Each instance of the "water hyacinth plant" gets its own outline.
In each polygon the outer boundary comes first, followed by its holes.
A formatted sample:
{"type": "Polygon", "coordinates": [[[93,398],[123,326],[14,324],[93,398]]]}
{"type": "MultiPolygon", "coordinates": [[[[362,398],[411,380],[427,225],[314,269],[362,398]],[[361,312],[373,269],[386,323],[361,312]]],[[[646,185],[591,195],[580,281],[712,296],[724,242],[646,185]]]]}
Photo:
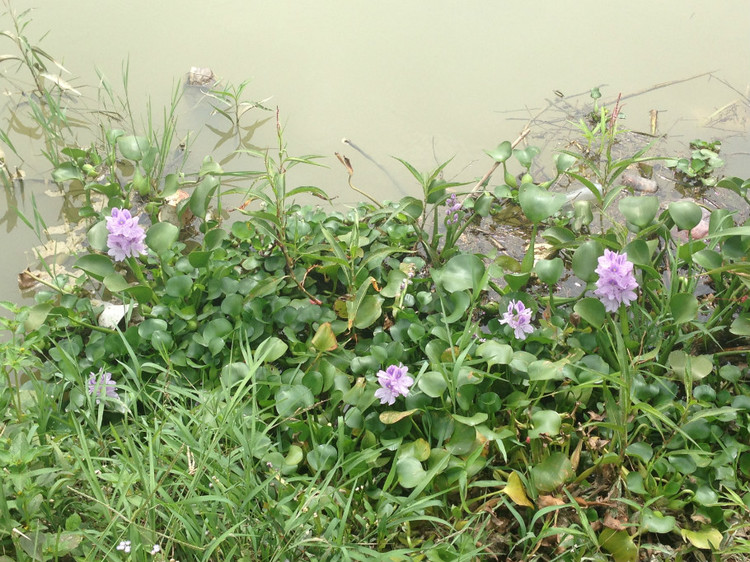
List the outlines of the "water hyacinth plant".
{"type": "MultiPolygon", "coordinates": [[[[2,556],[38,560],[114,560],[126,555],[165,560],[451,560],[680,559],[740,556],[747,552],[750,497],[750,317],[747,280],[750,229],[726,209],[712,211],[708,237],[682,240],[672,232],[693,229],[702,212],[691,200],[661,210],[652,197],[620,197],[617,206],[626,220],[592,232],[561,212],[566,197],[549,189],[555,179],[530,176],[535,150],[504,142],[488,154],[506,182],[490,191],[485,177],[460,201],[446,191],[469,182],[443,182],[443,166],[424,174],[407,165],[423,195],[336,209],[321,188],[296,183],[295,168],[315,159],[290,156],[277,118],[278,146],[261,154],[241,153],[252,172],[228,172],[208,157],[192,179],[152,177],[165,156],[157,139],[109,129],[101,146],[68,149],[54,176],[64,190],[72,180],[105,205],[87,205],[90,246],[74,258],[72,275],[62,273],[38,292],[31,306],[6,305],[12,314],[0,318],[9,342],[2,345],[0,461],[0,547],[2,556]],[[459,235],[512,203],[530,223],[530,246],[522,256],[459,251],[459,235]],[[223,182],[230,176],[241,200],[230,219],[222,212],[223,182]],[[105,187],[94,172],[106,162],[129,163],[129,178],[111,172],[105,187]],[[186,193],[172,223],[161,210],[178,190],[186,193]],[[151,223],[129,211],[137,192],[151,223]],[[102,312],[115,305],[123,312],[116,322],[103,323],[102,312]],[[298,204],[295,196],[317,195],[326,206],[298,204]],[[534,251],[537,235],[551,254],[540,260],[534,251]],[[509,170],[518,164],[523,175],[520,184],[509,170]],[[564,295],[559,286],[566,278],[574,280],[564,295]]],[[[623,161],[613,157],[615,124],[601,110],[600,145],[606,160],[604,212],[613,208],[623,161]]],[[[555,161],[556,175],[581,174],[594,163],[567,154],[555,161]]]]}

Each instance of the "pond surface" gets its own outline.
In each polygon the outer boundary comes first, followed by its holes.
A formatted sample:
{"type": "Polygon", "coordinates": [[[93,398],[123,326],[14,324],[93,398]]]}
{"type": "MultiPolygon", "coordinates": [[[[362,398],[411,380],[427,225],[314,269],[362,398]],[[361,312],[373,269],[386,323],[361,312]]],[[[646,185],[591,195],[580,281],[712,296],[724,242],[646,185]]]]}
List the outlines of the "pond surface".
{"type": "MultiPolygon", "coordinates": [[[[242,97],[278,109],[291,155],[321,154],[326,168],[311,168],[290,177],[290,183],[318,185],[337,197],[336,205],[346,205],[360,198],[347,187],[347,176],[333,152],[345,153],[354,165],[356,185],[380,199],[395,199],[407,194],[419,196],[418,187],[394,155],[425,171],[452,157],[445,176],[469,182],[482,176],[492,163],[482,151],[514,138],[531,121],[528,142],[547,149],[538,159],[550,161],[550,151],[564,147],[574,129],[567,121],[578,119],[591,105],[589,89],[599,85],[607,103],[623,95],[623,127],[649,132],[651,110],[658,110],[658,133],[666,135],[653,149],[654,154],[685,155],[690,139],[723,139],[724,174],[750,177],[749,99],[750,13],[744,0],[709,3],[686,0],[554,3],[478,1],[463,6],[444,0],[426,2],[333,0],[325,2],[221,0],[200,3],[181,0],[111,2],[79,0],[75,6],[54,0],[37,0],[26,34],[71,71],[62,77],[82,95],[75,99],[75,110],[98,108],[99,72],[123,96],[123,68],[127,62],[127,94],[137,126],[146,127],[149,106],[157,126],[175,91],[180,91],[191,66],[211,68],[224,86],[250,81],[242,97]],[[341,142],[348,137],[362,152],[341,142]]],[[[15,205],[32,218],[32,196],[49,227],[76,220],[75,197],[51,197],[57,186],[47,183],[50,166],[40,155],[39,131],[14,119],[20,112],[25,71],[6,61],[1,67],[6,98],[0,118],[20,156],[5,148],[7,164],[24,168],[27,180],[0,198],[0,230],[5,264],[0,273],[0,300],[21,301],[15,276],[27,266],[38,266],[31,250],[39,241],[14,215],[15,205]]],[[[214,154],[229,169],[260,169],[259,161],[229,157],[237,142],[226,119],[211,112],[211,100],[192,87],[180,99],[178,138],[191,141],[191,157],[184,170],[193,171],[206,154],[214,154]]],[[[246,143],[259,147],[275,146],[275,113],[253,108],[241,118],[246,143]]],[[[83,145],[92,142],[84,127],[72,131],[83,145]]],[[[13,44],[5,41],[0,52],[12,52],[13,44]]],[[[5,15],[1,29],[12,27],[5,15]]]]}

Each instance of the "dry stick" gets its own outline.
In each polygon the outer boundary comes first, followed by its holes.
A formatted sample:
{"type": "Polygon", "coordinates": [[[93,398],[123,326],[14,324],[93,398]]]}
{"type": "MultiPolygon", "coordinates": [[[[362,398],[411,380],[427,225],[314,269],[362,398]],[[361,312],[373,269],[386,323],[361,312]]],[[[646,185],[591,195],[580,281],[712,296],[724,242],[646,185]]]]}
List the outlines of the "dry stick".
{"type": "MultiPolygon", "coordinates": [[[[716,70],[698,74],[690,77],[656,84],[648,88],[625,95],[621,97],[621,101],[648,93],[655,90],[686,82],[705,76],[712,75],[716,70]]],[[[613,100],[607,103],[611,104],[613,100]]]]}
{"type": "Polygon", "coordinates": [[[348,184],[350,188],[367,198],[375,204],[378,208],[382,208],[382,204],[365,192],[360,189],[356,187],[352,184],[353,169],[351,165],[350,160],[346,157],[337,152],[334,153],[339,160],[345,167],[348,173],[348,184]]]}

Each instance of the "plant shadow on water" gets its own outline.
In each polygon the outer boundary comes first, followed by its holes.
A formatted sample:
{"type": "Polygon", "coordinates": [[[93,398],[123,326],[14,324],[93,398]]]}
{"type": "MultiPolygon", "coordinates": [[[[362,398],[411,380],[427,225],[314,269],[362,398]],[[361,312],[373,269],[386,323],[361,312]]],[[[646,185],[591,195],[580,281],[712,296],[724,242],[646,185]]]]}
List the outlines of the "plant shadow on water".
{"type": "MultiPolygon", "coordinates": [[[[663,202],[641,188],[652,184],[623,177],[662,161],[640,145],[621,154],[619,103],[600,104],[595,90],[590,121],[581,122],[582,141],[556,153],[549,176],[534,167],[538,150],[522,144],[528,132],[487,151],[490,173],[470,182],[443,179],[448,161],[424,173],[402,160],[422,194],[383,202],[354,186],[352,164],[342,155],[350,187],[371,201],[337,211],[322,188],[294,184],[298,167],[317,165],[317,157],[290,155],[278,111],[271,119],[277,145],[259,151],[241,125],[243,85],[213,91],[238,153],[255,171],[225,171],[225,162],[206,157],[194,174],[169,169],[176,137],[172,104],[160,129],[102,125],[101,139],[84,147],[67,142],[50,159],[60,192],[81,191],[81,242],[66,269],[48,263],[47,274],[27,273],[38,285],[31,307],[3,303],[13,316],[1,321],[10,340],[2,346],[0,461],[0,555],[38,560],[137,559],[232,560],[569,560],[707,559],[714,554],[740,560],[750,545],[750,417],[748,267],[750,228],[729,208],[706,209],[690,198],[663,202]],[[488,250],[466,251],[461,244],[505,213],[516,215],[519,246],[508,252],[502,236],[488,250]],[[566,277],[579,284],[559,291],[566,277]],[[492,172],[503,178],[490,188],[492,172]]],[[[748,180],[724,177],[716,184],[747,201],[748,180]]],[[[44,242],[46,223],[37,213],[20,217],[44,242]]]]}

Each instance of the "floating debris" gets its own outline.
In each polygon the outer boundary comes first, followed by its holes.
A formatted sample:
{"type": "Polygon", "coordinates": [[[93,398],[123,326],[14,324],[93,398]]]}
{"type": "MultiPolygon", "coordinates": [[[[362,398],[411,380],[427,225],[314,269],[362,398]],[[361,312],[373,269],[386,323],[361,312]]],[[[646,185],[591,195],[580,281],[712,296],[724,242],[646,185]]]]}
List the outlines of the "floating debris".
{"type": "Polygon", "coordinates": [[[187,77],[187,85],[194,86],[212,86],[217,80],[213,72],[210,68],[191,67],[187,77]]]}

